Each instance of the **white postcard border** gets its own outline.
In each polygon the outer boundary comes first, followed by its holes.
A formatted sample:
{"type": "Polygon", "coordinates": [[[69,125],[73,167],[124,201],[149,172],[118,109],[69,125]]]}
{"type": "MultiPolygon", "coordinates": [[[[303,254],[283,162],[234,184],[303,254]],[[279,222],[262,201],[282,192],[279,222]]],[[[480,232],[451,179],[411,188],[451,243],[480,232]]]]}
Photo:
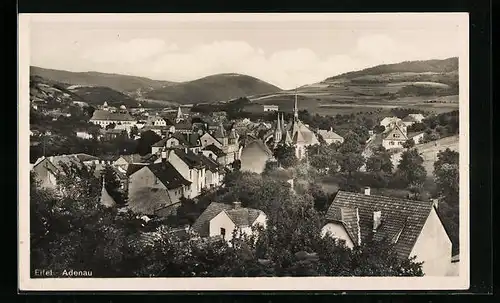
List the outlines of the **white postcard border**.
{"type": "Polygon", "coordinates": [[[24,291],[77,291],[81,290],[100,291],[248,291],[256,290],[265,291],[294,290],[316,291],[327,290],[451,290],[468,289],[469,285],[469,116],[469,19],[468,13],[354,14],[348,14],[169,14],[66,14],[34,14],[38,20],[57,20],[61,22],[69,22],[86,21],[104,17],[110,20],[129,18],[153,20],[160,18],[171,20],[189,20],[208,21],[221,19],[239,21],[273,21],[330,20],[349,21],[364,20],[375,21],[380,18],[414,20],[428,17],[435,21],[440,18],[452,20],[457,23],[463,37],[459,63],[460,136],[459,134],[460,169],[460,275],[456,277],[325,277],[221,278],[63,278],[44,278],[30,279],[29,214],[29,110],[30,22],[32,14],[20,14],[18,20],[18,80],[18,140],[19,148],[18,161],[19,199],[18,208],[19,290],[24,291]]]}

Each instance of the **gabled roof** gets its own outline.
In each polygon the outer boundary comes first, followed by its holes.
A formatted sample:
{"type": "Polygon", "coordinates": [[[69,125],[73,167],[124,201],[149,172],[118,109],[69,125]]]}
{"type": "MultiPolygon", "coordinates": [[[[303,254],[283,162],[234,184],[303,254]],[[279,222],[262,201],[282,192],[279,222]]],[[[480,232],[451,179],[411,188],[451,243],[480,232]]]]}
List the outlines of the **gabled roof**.
{"type": "Polygon", "coordinates": [[[115,205],[117,205],[116,204],[115,200],[111,197],[105,187],[106,186],[102,186],[100,201],[101,203],[102,204],[107,207],[111,207],[115,205]]]}
{"type": "Polygon", "coordinates": [[[126,175],[129,176],[130,176],[139,170],[148,165],[149,164],[129,164],[127,168],[126,175]]]}
{"type": "Polygon", "coordinates": [[[385,140],[405,141],[409,139],[408,138],[404,131],[397,125],[393,125],[395,126],[390,130],[388,131],[384,137],[385,140]],[[395,137],[392,135],[396,135],[395,134],[400,136],[395,137]]]}
{"type": "Polygon", "coordinates": [[[116,112],[112,112],[105,110],[95,110],[91,119],[89,120],[99,120],[120,121],[135,121],[135,120],[128,112],[126,113],[116,112]]]}
{"type": "Polygon", "coordinates": [[[236,226],[240,227],[244,227],[251,226],[262,212],[262,211],[256,209],[248,208],[239,208],[237,209],[231,209],[225,210],[226,213],[231,220],[236,226]]]}
{"type": "Polygon", "coordinates": [[[197,219],[191,227],[193,231],[197,232],[200,236],[205,237],[209,237],[209,225],[210,221],[222,211],[231,209],[233,206],[229,204],[213,202],[203,212],[197,219]]]}
{"type": "Polygon", "coordinates": [[[171,163],[167,162],[158,163],[152,164],[147,166],[155,175],[169,190],[178,188],[182,186],[186,186],[191,184],[191,182],[185,179],[174,167],[171,163]]]}
{"type": "Polygon", "coordinates": [[[339,222],[343,224],[349,236],[353,243],[359,245],[360,235],[360,228],[358,220],[358,210],[355,208],[343,207],[333,206],[328,209],[326,215],[326,219],[329,221],[339,222]]]}
{"type": "Polygon", "coordinates": [[[218,162],[217,162],[210,158],[203,155],[199,155],[200,158],[205,165],[207,169],[213,172],[218,171],[222,168],[221,167],[218,162]]]}
{"type": "Polygon", "coordinates": [[[217,138],[225,138],[226,136],[226,131],[224,127],[221,122],[221,124],[220,124],[217,128],[214,133],[214,137],[217,138]]]}
{"type": "Polygon", "coordinates": [[[204,163],[201,159],[201,157],[190,150],[178,149],[174,149],[173,152],[184,162],[191,168],[200,168],[206,165],[204,163]]]}
{"type": "Polygon", "coordinates": [[[222,203],[212,202],[198,218],[192,226],[192,230],[196,232],[203,237],[209,237],[209,224],[211,220],[223,211],[225,211],[229,218],[238,226],[250,226],[257,218],[262,212],[262,211],[254,209],[241,207],[237,209],[233,209],[233,205],[229,204],[222,203]]]}
{"type": "Polygon", "coordinates": [[[334,132],[330,130],[324,130],[320,129],[319,131],[318,129],[318,134],[326,140],[327,139],[336,139],[340,140],[344,138],[343,137],[334,132]]]}
{"type": "Polygon", "coordinates": [[[286,130],[290,131],[290,134],[294,142],[296,142],[296,140],[300,140],[297,142],[302,142],[307,145],[310,145],[319,144],[319,142],[315,134],[304,124],[299,120],[293,120],[287,125],[286,130]],[[296,134],[300,133],[300,135],[296,134]]]}
{"type": "Polygon", "coordinates": [[[75,155],[79,160],[84,162],[89,161],[97,161],[101,159],[95,156],[89,155],[90,154],[78,153],[80,154],[75,154],[75,155]]]}
{"type": "Polygon", "coordinates": [[[203,149],[206,150],[211,151],[218,157],[222,157],[226,155],[222,150],[213,144],[210,144],[203,149]]]}
{"type": "Polygon", "coordinates": [[[181,130],[181,129],[184,130],[192,130],[193,126],[190,122],[187,122],[184,121],[180,122],[174,125],[176,130],[178,129],[181,130]]]}
{"type": "Polygon", "coordinates": [[[338,219],[336,208],[345,208],[358,209],[359,217],[359,223],[361,235],[361,242],[365,241],[372,234],[375,240],[380,240],[384,239],[391,240],[396,239],[399,233],[399,239],[395,244],[395,248],[400,258],[407,258],[411,252],[416,241],[432,209],[432,201],[418,201],[391,197],[372,195],[368,195],[343,191],[339,191],[333,201],[327,213],[327,219],[338,219]],[[373,235],[373,212],[381,210],[381,224],[377,231],[373,235]]]}

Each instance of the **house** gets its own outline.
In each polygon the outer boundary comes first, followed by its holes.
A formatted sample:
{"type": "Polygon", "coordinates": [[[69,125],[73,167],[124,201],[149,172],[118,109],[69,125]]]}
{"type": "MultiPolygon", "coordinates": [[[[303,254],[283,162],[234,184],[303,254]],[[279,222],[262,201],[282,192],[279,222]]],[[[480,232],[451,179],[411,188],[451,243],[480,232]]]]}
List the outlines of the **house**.
{"type": "Polygon", "coordinates": [[[164,138],[152,145],[152,153],[157,154],[164,150],[174,148],[187,148],[196,153],[201,149],[201,144],[198,133],[187,134],[177,133],[171,134],[169,133],[166,138],[164,138]]]}
{"type": "Polygon", "coordinates": [[[411,138],[417,145],[421,143],[424,137],[425,132],[413,132],[407,133],[406,128],[401,126],[395,123],[394,126],[384,133],[382,141],[382,145],[387,149],[403,148],[403,143],[411,138]]]}
{"type": "Polygon", "coordinates": [[[146,155],[142,156],[138,154],[132,154],[128,155],[120,155],[111,165],[117,167],[125,171],[127,170],[129,165],[132,164],[151,164],[155,162],[158,162],[159,157],[155,155],[151,154],[146,155]]]}
{"type": "Polygon", "coordinates": [[[393,116],[394,117],[386,117],[381,120],[380,125],[386,127],[384,128],[388,128],[389,125],[398,121],[401,121],[401,119],[397,117],[393,116]]]}
{"type": "Polygon", "coordinates": [[[147,165],[134,164],[129,166],[127,171],[128,177],[128,205],[131,210],[137,213],[148,215],[155,215],[160,211],[165,208],[179,203],[181,197],[185,197],[189,193],[189,189],[191,182],[187,180],[175,169],[173,165],[165,161],[147,165]]]}
{"type": "Polygon", "coordinates": [[[224,165],[229,165],[235,161],[240,159],[240,154],[241,152],[239,142],[239,136],[233,127],[228,133],[223,125],[219,123],[219,126],[215,130],[209,131],[205,133],[199,138],[202,149],[206,149],[206,147],[212,145],[223,151],[219,155],[214,151],[218,157],[224,157],[224,159],[217,160],[224,165]]]}
{"type": "Polygon", "coordinates": [[[110,129],[104,130],[102,138],[104,139],[102,140],[108,141],[116,139],[122,137],[127,137],[127,131],[126,129],[122,129],[116,128],[118,129],[110,129]]]}
{"type": "Polygon", "coordinates": [[[165,119],[158,115],[154,115],[156,116],[150,116],[147,118],[146,125],[155,126],[167,126],[167,122],[165,119]]]}
{"type": "Polygon", "coordinates": [[[233,239],[233,232],[236,232],[235,236],[240,237],[244,234],[250,235],[253,234],[252,227],[261,225],[264,229],[266,227],[267,217],[265,213],[260,210],[242,207],[240,202],[233,202],[233,204],[228,204],[212,202],[198,218],[190,229],[201,236],[199,237],[221,237],[228,242],[233,239]]]}
{"type": "Polygon", "coordinates": [[[403,148],[403,143],[408,140],[407,133],[406,135],[406,130],[398,125],[395,124],[392,128],[387,130],[384,135],[382,141],[382,146],[388,149],[403,148]]]}
{"type": "Polygon", "coordinates": [[[422,122],[425,118],[426,117],[422,114],[418,113],[414,114],[409,114],[408,116],[414,119],[416,123],[422,123],[422,122]]]}
{"type": "Polygon", "coordinates": [[[93,138],[93,135],[86,131],[76,131],[76,136],[79,138],[88,140],[93,138]]]}
{"type": "Polygon", "coordinates": [[[364,242],[371,238],[375,241],[390,241],[394,246],[398,258],[405,259],[417,255],[417,261],[423,262],[423,270],[426,276],[444,276],[450,268],[452,253],[452,243],[437,212],[437,204],[431,201],[417,201],[385,196],[371,195],[370,188],[365,188],[363,193],[357,193],[342,191],[338,192],[327,212],[326,217],[327,223],[322,229],[322,236],[329,235],[337,239],[345,241],[346,246],[351,248],[364,242]]]}
{"type": "Polygon", "coordinates": [[[259,113],[275,111],[277,112],[279,110],[279,106],[277,105],[273,105],[255,104],[249,104],[244,106],[243,110],[247,112],[254,113],[259,113]]]}
{"type": "Polygon", "coordinates": [[[46,188],[55,189],[57,186],[57,175],[64,172],[63,165],[71,166],[72,165],[82,166],[81,165],[95,166],[100,163],[100,159],[96,157],[81,153],[83,154],[75,154],[54,156],[46,157],[42,156],[41,158],[37,159],[32,168],[32,170],[35,174],[38,181],[40,181],[42,187],[46,188]]]}
{"type": "Polygon", "coordinates": [[[175,131],[180,133],[189,134],[193,133],[193,124],[189,122],[183,120],[173,126],[175,127],[175,131]]]}
{"type": "Polygon", "coordinates": [[[263,141],[256,139],[250,141],[246,143],[242,150],[241,155],[241,171],[247,171],[254,172],[260,174],[264,169],[267,161],[274,159],[273,153],[267,146],[263,141]]]}
{"type": "Polygon", "coordinates": [[[205,186],[208,188],[212,188],[217,187],[221,185],[225,174],[224,166],[219,164],[216,159],[211,158],[207,157],[203,154],[199,155],[206,168],[205,173],[205,186]]]}
{"type": "Polygon", "coordinates": [[[111,124],[120,125],[126,125],[130,128],[136,124],[136,120],[125,110],[121,110],[116,112],[112,112],[107,110],[103,110],[97,109],[99,110],[95,110],[89,122],[100,126],[103,128],[111,124]]]}
{"type": "Polygon", "coordinates": [[[226,153],[222,152],[224,151],[218,147],[214,144],[210,144],[210,145],[204,147],[201,151],[205,156],[212,159],[217,161],[220,164],[225,166],[229,163],[226,163],[226,153]]]}
{"type": "Polygon", "coordinates": [[[325,130],[319,129],[318,131],[318,135],[329,145],[333,143],[336,143],[341,144],[344,142],[344,138],[336,133],[335,132],[334,133],[332,128],[329,129],[331,130],[325,130]]]}
{"type": "Polygon", "coordinates": [[[174,149],[163,151],[161,157],[173,165],[173,166],[184,178],[192,183],[189,193],[185,194],[187,198],[195,198],[200,194],[202,189],[206,187],[205,180],[206,182],[206,165],[200,157],[204,157],[202,153],[196,154],[187,148],[181,149],[174,149]]]}

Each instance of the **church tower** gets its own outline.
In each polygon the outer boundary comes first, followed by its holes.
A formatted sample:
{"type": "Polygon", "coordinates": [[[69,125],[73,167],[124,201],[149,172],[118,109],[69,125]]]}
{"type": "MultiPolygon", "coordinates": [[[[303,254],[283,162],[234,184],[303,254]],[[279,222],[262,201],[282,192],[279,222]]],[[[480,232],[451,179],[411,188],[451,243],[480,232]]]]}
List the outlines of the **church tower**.
{"type": "Polygon", "coordinates": [[[275,129],[273,138],[274,140],[274,144],[276,145],[281,141],[282,137],[282,128],[280,118],[279,112],[277,118],[277,123],[275,129]]]}
{"type": "Polygon", "coordinates": [[[180,105],[178,108],[177,114],[175,119],[175,123],[178,123],[183,120],[183,117],[180,105]]]}
{"type": "Polygon", "coordinates": [[[297,87],[295,90],[295,95],[294,110],[294,120],[298,121],[298,113],[297,98],[298,100],[297,91],[297,87]]]}

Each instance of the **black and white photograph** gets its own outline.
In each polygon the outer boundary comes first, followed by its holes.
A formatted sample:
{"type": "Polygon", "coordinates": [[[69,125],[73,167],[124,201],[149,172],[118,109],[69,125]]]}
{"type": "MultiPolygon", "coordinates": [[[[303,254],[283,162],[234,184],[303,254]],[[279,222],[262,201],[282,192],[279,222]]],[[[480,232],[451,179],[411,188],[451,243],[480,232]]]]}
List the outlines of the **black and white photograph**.
{"type": "Polygon", "coordinates": [[[263,14],[19,14],[19,188],[19,289],[25,290],[360,290],[467,289],[469,284],[469,211],[468,14],[459,13],[396,13],[374,14],[267,13],[263,14]]]}

